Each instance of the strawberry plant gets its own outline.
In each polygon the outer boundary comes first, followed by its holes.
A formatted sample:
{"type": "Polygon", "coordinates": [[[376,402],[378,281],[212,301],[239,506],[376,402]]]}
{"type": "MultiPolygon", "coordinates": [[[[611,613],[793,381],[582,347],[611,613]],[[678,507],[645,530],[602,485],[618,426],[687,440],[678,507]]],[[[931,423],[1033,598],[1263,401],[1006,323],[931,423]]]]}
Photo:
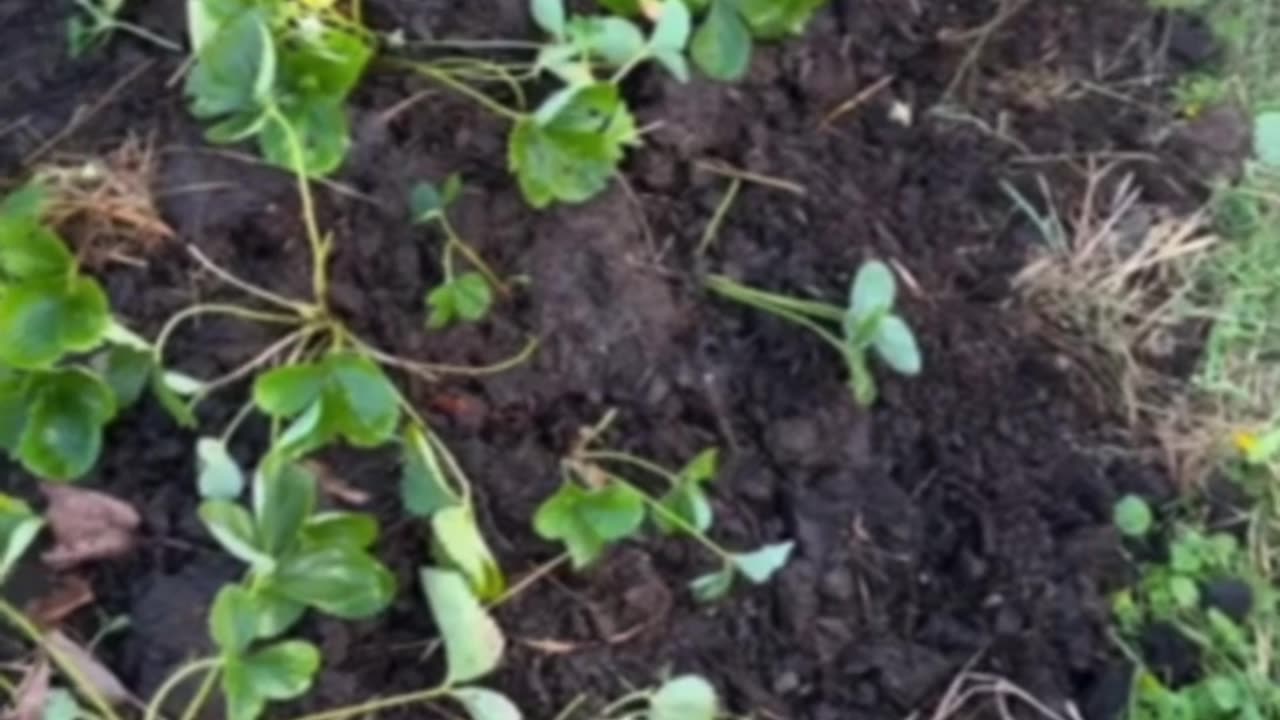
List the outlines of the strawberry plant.
{"type": "MultiPolygon", "coordinates": [[[[713,79],[728,81],[740,79],[747,73],[755,40],[767,41],[801,33],[815,12],[825,4],[827,0],[684,0],[690,9],[701,14],[701,19],[691,41],[690,54],[697,67],[713,79]]],[[[653,0],[598,0],[600,5],[623,16],[656,13],[653,0]]]]}
{"type": "Polygon", "coordinates": [[[715,689],[704,678],[694,675],[681,675],[666,680],[658,687],[635,690],[610,703],[599,711],[590,713],[577,713],[577,702],[557,715],[557,720],[574,720],[589,718],[593,720],[628,720],[634,718],[646,718],[650,720],[712,720],[723,716],[715,689]]]}
{"type": "Polygon", "coordinates": [[[719,569],[692,581],[689,588],[700,601],[713,601],[726,595],[739,575],[754,584],[765,584],[788,560],[794,545],[790,541],[771,544],[750,552],[732,552],[708,537],[714,516],[704,486],[714,479],[719,461],[716,449],[705,450],[676,473],[642,458],[618,451],[591,449],[591,444],[612,422],[612,414],[586,433],[562,465],[563,481],[559,490],[539,506],[534,518],[534,528],[541,537],[564,544],[575,568],[584,568],[598,559],[609,546],[640,534],[647,518],[661,535],[688,536],[708,550],[720,563],[719,569]],[[625,468],[665,482],[665,491],[654,495],[609,467],[625,468]]]}
{"type": "Polygon", "coordinates": [[[0,335],[7,340],[0,345],[0,447],[32,473],[47,480],[73,480],[88,472],[101,452],[103,428],[121,409],[135,401],[152,369],[138,339],[113,320],[105,292],[96,280],[81,273],[75,258],[62,239],[41,221],[47,195],[39,185],[28,185],[0,202],[0,335]]]}
{"type": "Polygon", "coordinates": [[[493,301],[493,291],[507,292],[505,285],[472,247],[461,238],[448,218],[447,211],[462,190],[462,179],[457,174],[449,176],[440,189],[428,182],[420,182],[413,188],[410,199],[411,211],[414,223],[420,225],[437,224],[446,236],[446,242],[441,261],[445,281],[428,293],[426,303],[429,310],[427,325],[433,329],[445,328],[456,321],[475,322],[487,315],[493,301]],[[455,257],[459,253],[477,270],[460,274],[455,272],[455,257]]]}
{"type": "Polygon", "coordinates": [[[262,157],[279,167],[295,169],[294,147],[300,148],[308,172],[319,177],[331,173],[341,164],[350,143],[348,123],[343,106],[373,55],[372,36],[357,23],[340,14],[331,2],[309,2],[302,0],[188,0],[189,38],[196,59],[185,85],[193,115],[210,123],[205,136],[213,143],[234,143],[256,137],[262,157]]]}
{"type": "Polygon", "coordinates": [[[727,298],[773,314],[810,330],[841,354],[849,371],[851,389],[858,404],[866,408],[874,403],[877,393],[876,384],[866,357],[872,352],[894,371],[908,377],[919,374],[922,366],[921,354],[913,332],[904,320],[893,311],[897,292],[893,273],[885,264],[871,260],[860,267],[852,284],[848,305],[843,308],[827,303],[799,299],[751,288],[724,276],[711,276],[707,282],[709,289],[727,298]],[[841,338],[832,332],[824,323],[839,323],[843,332],[841,338]]]}

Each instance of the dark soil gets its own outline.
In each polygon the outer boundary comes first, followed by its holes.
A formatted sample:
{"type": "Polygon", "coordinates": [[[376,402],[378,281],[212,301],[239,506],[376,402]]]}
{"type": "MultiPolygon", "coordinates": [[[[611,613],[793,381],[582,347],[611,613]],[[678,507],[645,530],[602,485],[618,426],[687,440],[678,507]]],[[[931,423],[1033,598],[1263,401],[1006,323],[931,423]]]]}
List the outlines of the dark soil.
{"type": "MultiPolygon", "coordinates": [[[[337,235],[334,302],[364,336],[404,356],[454,363],[494,363],[536,334],[544,344],[529,364],[493,378],[432,386],[400,378],[456,452],[481,492],[483,527],[511,576],[530,571],[557,553],[530,530],[532,509],[558,485],[557,462],[580,427],[617,408],[614,444],[674,466],[709,444],[726,449],[727,467],[715,484],[717,535],[736,548],[794,537],[798,552],[776,581],[700,608],[683,588],[708,560],[687,543],[641,542],[612,553],[595,571],[543,580],[498,611],[512,648],[493,685],[510,694],[531,718],[548,718],[581,692],[599,701],[658,678],[663,670],[706,673],[734,709],[761,717],[830,720],[899,718],[927,707],[966,664],[1007,676],[1057,708],[1075,701],[1091,719],[1106,717],[1116,689],[1105,632],[1106,594],[1125,567],[1108,518],[1122,492],[1162,493],[1164,475],[1125,452],[1121,420],[1072,360],[1043,339],[1008,290],[1033,241],[999,181],[1031,191],[1042,174],[1067,206],[1080,191],[1087,154],[1129,153],[1152,201],[1181,201],[1186,173],[1159,162],[1169,126],[1158,110],[1173,72],[1209,54],[1199,29],[1151,16],[1139,0],[1029,2],[986,36],[974,31],[998,16],[1000,2],[834,0],[805,37],[757,53],[749,79],[739,85],[675,84],[655,73],[638,75],[628,90],[645,122],[660,123],[626,165],[634,198],[617,186],[593,203],[542,213],[527,210],[505,168],[504,124],[439,89],[386,120],[387,111],[426,86],[393,71],[374,70],[350,109],[356,144],[334,190],[321,190],[322,224],[337,235]],[[859,261],[890,257],[915,279],[903,306],[926,351],[926,372],[910,383],[883,375],[883,398],[870,414],[854,408],[837,357],[796,327],[718,301],[699,289],[701,271],[726,272],[767,288],[838,299],[859,261]],[[454,222],[497,268],[531,282],[484,324],[431,334],[423,327],[422,294],[437,281],[440,237],[408,223],[405,199],[412,182],[456,171],[469,181],[454,222]],[[693,250],[728,182],[694,164],[713,159],[802,185],[804,196],[748,183],[705,262],[693,250]],[[853,112],[822,126],[830,110],[888,75],[893,81],[853,112]]],[[[102,53],[74,63],[65,57],[60,4],[13,0],[0,6],[0,170],[15,182],[33,165],[72,153],[103,154],[133,135],[156,144],[159,206],[179,237],[242,275],[287,293],[306,294],[308,263],[291,177],[210,151],[171,80],[183,61],[120,35],[102,53]]],[[[134,503],[145,516],[146,541],[134,556],[92,570],[101,612],[83,610],[77,622],[90,630],[102,614],[129,614],[133,624],[104,643],[103,658],[142,696],[178,662],[204,648],[203,602],[238,569],[220,556],[196,519],[191,437],[148,402],[112,426],[108,451],[88,483],[134,503]]],[[[390,612],[369,623],[308,622],[326,654],[325,672],[307,706],[327,706],[432,684],[439,662],[420,660],[434,629],[413,580],[427,557],[423,530],[399,513],[394,456],[340,451],[324,458],[342,478],[370,492],[385,529],[378,553],[397,570],[403,591],[390,612]]],[[[151,335],[174,309],[227,292],[190,265],[177,242],[147,258],[146,268],[114,266],[103,271],[118,315],[151,335]]],[[[367,0],[370,24],[433,37],[530,37],[524,1],[367,0]]],[[[173,344],[173,364],[199,376],[226,371],[269,341],[268,330],[221,322],[193,326],[173,344]]],[[[182,2],[137,0],[127,16],[174,38],[182,33],[182,2]]],[[[216,428],[244,401],[242,388],[209,405],[203,418],[216,428]]],[[[261,448],[265,428],[252,426],[237,451],[246,462],[261,448]]],[[[29,488],[11,466],[0,486],[29,488]]]]}

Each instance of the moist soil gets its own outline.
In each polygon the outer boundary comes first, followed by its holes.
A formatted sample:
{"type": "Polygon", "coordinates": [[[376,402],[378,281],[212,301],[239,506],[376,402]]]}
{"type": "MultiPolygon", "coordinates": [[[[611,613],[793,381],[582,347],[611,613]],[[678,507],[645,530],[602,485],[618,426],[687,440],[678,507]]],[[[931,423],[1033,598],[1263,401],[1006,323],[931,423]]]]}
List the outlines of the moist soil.
{"type": "MultiPolygon", "coordinates": [[[[649,133],[624,167],[627,180],[588,204],[538,213],[526,207],[505,167],[505,124],[462,99],[391,69],[373,68],[350,107],[354,144],[345,168],[318,191],[321,225],[337,237],[332,302],[364,337],[404,357],[456,364],[496,363],[536,335],[542,346],[528,363],[493,377],[432,383],[397,378],[457,454],[479,492],[482,527],[511,577],[529,574],[558,553],[530,530],[533,509],[558,486],[558,462],[580,428],[617,409],[611,445],[675,466],[711,444],[724,449],[725,467],[714,485],[717,537],[735,548],[794,538],[794,560],[771,582],[707,607],[693,603],[684,585],[709,564],[692,544],[651,539],[627,544],[581,575],[561,570],[533,584],[496,612],[512,643],[502,670],[487,682],[512,696],[530,718],[549,718],[581,693],[598,703],[674,671],[706,674],[734,711],[764,718],[896,719],[927,708],[966,666],[1004,675],[1058,709],[1073,701],[1087,718],[1109,718],[1123,698],[1105,631],[1108,592],[1125,576],[1123,553],[1109,523],[1112,503],[1125,492],[1167,493],[1163,471],[1123,448],[1128,437],[1109,395],[1013,296],[1010,280],[1039,241],[1002,188],[1002,180],[1036,198],[1041,177],[1067,210],[1080,194],[1089,160],[1126,162],[1154,203],[1186,203],[1206,154],[1159,109],[1178,70],[1212,58],[1204,31],[1177,18],[1153,17],[1138,0],[1016,2],[895,0],[833,0],[802,38],[759,50],[745,82],[676,84],[655,72],[639,72],[626,89],[649,133]],[[893,259],[907,278],[901,308],[922,341],[927,369],[909,382],[882,372],[882,398],[869,413],[854,407],[837,357],[799,328],[715,299],[700,288],[703,272],[725,272],[762,287],[841,302],[853,269],[870,257],[893,259]],[[423,293],[438,281],[439,234],[410,224],[405,200],[412,183],[460,171],[468,185],[452,217],[459,231],[502,273],[528,279],[481,324],[432,333],[424,327],[423,293]],[[713,160],[792,183],[790,190],[748,181],[705,258],[694,249],[730,181],[704,168],[713,160]],[[884,86],[838,117],[831,112],[878,81],[884,86]]],[[[65,55],[62,5],[21,0],[0,7],[0,171],[14,182],[40,163],[105,154],[132,137],[153,147],[156,203],[176,238],[143,254],[142,265],[107,263],[100,269],[119,317],[149,335],[187,303],[236,297],[189,262],[181,244],[191,243],[237,274],[286,294],[307,295],[309,266],[293,178],[208,145],[184,107],[178,77],[184,59],[118,34],[104,50],[75,62],[65,55]]],[[[86,483],[133,503],[144,517],[143,541],[131,556],[89,570],[98,603],[73,619],[86,637],[108,617],[127,615],[131,623],[102,642],[98,655],[144,698],[176,664],[207,649],[203,612],[218,585],[237,576],[196,520],[192,436],[148,400],[111,426],[106,453],[86,483]]],[[[424,529],[399,511],[395,455],[335,450],[321,459],[334,474],[367,494],[385,529],[377,553],[396,571],[402,590],[389,612],[365,623],[310,619],[303,630],[324,648],[324,670],[305,707],[322,708],[431,685],[441,674],[434,627],[416,588],[416,569],[428,560],[424,529]]],[[[367,0],[368,23],[428,38],[532,38],[524,1],[367,0]]],[[[251,357],[272,339],[271,330],[232,321],[191,325],[173,341],[170,365],[209,378],[251,357]]],[[[183,3],[136,0],[125,17],[177,39],[183,35],[183,3]]],[[[201,408],[206,428],[220,428],[245,399],[240,386],[201,408]]],[[[263,448],[267,428],[250,422],[233,449],[246,462],[263,448]]],[[[36,498],[19,468],[4,466],[0,487],[36,498]]],[[[435,716],[417,707],[399,716],[435,716]]]]}

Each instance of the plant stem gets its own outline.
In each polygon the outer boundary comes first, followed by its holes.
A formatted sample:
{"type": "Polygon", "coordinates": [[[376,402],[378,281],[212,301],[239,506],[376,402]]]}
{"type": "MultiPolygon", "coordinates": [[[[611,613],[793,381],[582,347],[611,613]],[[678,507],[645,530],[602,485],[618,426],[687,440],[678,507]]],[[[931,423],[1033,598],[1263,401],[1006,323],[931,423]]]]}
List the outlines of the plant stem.
{"type": "Polygon", "coordinates": [[[650,57],[647,50],[638,54],[617,70],[610,80],[610,84],[619,85],[633,70],[650,57]]]}
{"type": "Polygon", "coordinates": [[[743,182],[740,178],[733,178],[731,183],[704,232],[696,251],[697,256],[704,256],[712,244],[716,239],[728,213],[740,192],[743,182]]]}
{"type": "Polygon", "coordinates": [[[196,720],[200,711],[207,701],[215,685],[221,670],[221,667],[213,667],[207,672],[204,680],[183,715],[181,720],[196,720]]]}
{"type": "Polygon", "coordinates": [[[182,323],[189,319],[204,315],[225,315],[251,321],[291,325],[300,325],[303,321],[301,317],[289,315],[259,311],[232,304],[223,304],[209,303],[191,306],[177,313],[168,320],[159,333],[153,347],[153,354],[157,366],[163,367],[164,351],[171,336],[182,323]]]}
{"type": "Polygon", "coordinates": [[[321,234],[315,212],[315,207],[306,166],[305,151],[296,131],[276,105],[271,105],[268,110],[274,121],[280,124],[289,146],[302,207],[302,214],[312,257],[312,277],[313,301],[322,309],[327,307],[328,279],[326,271],[330,245],[321,234]]]}
{"type": "Polygon", "coordinates": [[[225,445],[229,444],[231,439],[240,426],[251,415],[254,408],[254,402],[251,397],[240,408],[224,430],[220,437],[220,441],[225,445]]]}
{"type": "Polygon", "coordinates": [[[211,669],[215,671],[221,664],[221,658],[207,658],[189,663],[172,674],[157,690],[148,704],[145,711],[144,720],[157,720],[166,699],[183,681],[200,672],[211,669]]]}
{"type": "Polygon", "coordinates": [[[608,718],[614,713],[629,705],[646,700],[652,695],[652,691],[647,689],[631,692],[619,698],[600,711],[599,716],[602,718],[608,718]]]}
{"type": "Polygon", "coordinates": [[[401,706],[426,702],[438,699],[447,696],[452,692],[453,688],[447,685],[434,688],[402,694],[326,711],[296,717],[292,720],[340,720],[354,716],[365,716],[385,710],[401,706]]]}
{"type": "Polygon", "coordinates": [[[803,300],[780,294],[763,291],[741,284],[723,275],[711,275],[706,280],[707,288],[727,298],[771,312],[781,309],[820,319],[836,322],[843,322],[846,314],[846,310],[832,304],[816,301],[803,300]]]}
{"type": "Polygon", "coordinates": [[[46,641],[40,629],[7,601],[0,596],[0,615],[31,642],[44,650],[62,674],[71,682],[82,697],[88,699],[100,716],[105,720],[120,720],[120,717],[75,663],[46,641]]]}
{"type": "Polygon", "coordinates": [[[257,369],[269,363],[296,343],[303,342],[320,329],[310,326],[306,326],[287,335],[271,345],[254,357],[220,377],[204,382],[200,390],[192,400],[190,404],[193,408],[214,392],[251,374],[257,369]]]}
{"type": "Polygon", "coordinates": [[[383,352],[349,332],[344,330],[344,336],[362,353],[383,364],[413,373],[430,382],[437,382],[442,375],[449,375],[467,377],[479,377],[501,373],[525,362],[533,355],[539,345],[538,338],[531,338],[522,350],[514,356],[490,365],[482,366],[464,366],[418,362],[383,352]]]}
{"type": "Polygon", "coordinates": [[[193,245],[187,245],[188,253],[204,267],[228,284],[244,292],[271,304],[276,305],[303,316],[317,314],[315,305],[304,302],[292,300],[243,280],[219,266],[210,259],[198,248],[193,245]]]}
{"type": "MultiPolygon", "coordinates": [[[[453,247],[465,257],[469,263],[485,276],[486,280],[504,296],[509,295],[510,291],[508,287],[474,249],[460,237],[447,217],[443,213],[440,217],[440,223],[445,232],[448,239],[449,245],[453,247]]],[[[452,279],[449,273],[450,267],[445,272],[452,279]]]]}
{"type": "Polygon", "coordinates": [[[464,95],[494,113],[514,123],[523,120],[526,116],[522,113],[509,108],[480,91],[458,80],[448,72],[435,67],[428,63],[399,60],[392,60],[391,63],[410,69],[439,83],[460,94],[464,95]]]}
{"type": "Polygon", "coordinates": [[[624,486],[641,497],[646,505],[656,514],[684,533],[692,537],[726,563],[732,563],[732,554],[712,540],[704,533],[686,521],[683,517],[667,508],[645,491],[629,481],[618,476],[610,474],[611,480],[624,486]]]}
{"type": "Polygon", "coordinates": [[[592,461],[618,462],[636,467],[663,478],[674,487],[680,485],[681,479],[678,474],[670,472],[656,463],[628,453],[606,450],[580,452],[576,457],[581,460],[592,461]]]}

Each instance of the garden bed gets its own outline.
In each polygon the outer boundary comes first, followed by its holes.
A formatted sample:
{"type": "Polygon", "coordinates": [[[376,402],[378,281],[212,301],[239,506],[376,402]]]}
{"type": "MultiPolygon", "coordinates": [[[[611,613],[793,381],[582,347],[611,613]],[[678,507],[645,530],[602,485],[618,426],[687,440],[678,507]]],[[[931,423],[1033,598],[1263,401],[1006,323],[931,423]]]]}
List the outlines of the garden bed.
{"type": "MultiPolygon", "coordinates": [[[[354,143],[344,167],[317,190],[320,226],[334,234],[332,304],[360,335],[401,356],[459,365],[501,362],[533,335],[541,344],[530,360],[496,376],[431,384],[408,376],[395,379],[455,453],[475,484],[481,526],[505,571],[519,579],[559,553],[532,531],[533,510],[560,485],[559,464],[581,429],[616,409],[610,444],[676,467],[705,447],[720,446],[725,468],[712,486],[718,535],[734,548],[795,539],[794,558],[768,585],[738,588],[723,602],[699,605],[684,586],[707,565],[696,545],[652,538],[615,550],[589,572],[552,571],[495,611],[511,645],[494,680],[531,718],[550,718],[582,692],[599,702],[656,680],[663,668],[706,675],[734,711],[764,718],[898,718],[928,707],[966,667],[1004,675],[1059,710],[1070,700],[1095,719],[1117,700],[1106,671],[1116,653],[1106,637],[1107,595],[1125,571],[1110,508],[1123,493],[1165,494],[1164,469],[1132,451],[1120,407],[1079,356],[1017,299],[1010,282],[1040,241],[1000,182],[1034,193],[1043,176],[1066,208],[1081,195],[1090,158],[1127,162],[1154,203],[1193,201],[1194,156],[1158,111],[1174,73],[1211,52],[1201,31],[1154,15],[1137,0],[963,3],[835,0],[800,37],[758,51],[743,83],[679,82],[645,69],[626,83],[641,124],[653,127],[609,190],[589,204],[530,210],[506,169],[505,124],[445,89],[374,63],[349,109],[354,143]],[[925,366],[917,379],[881,376],[881,400],[867,413],[853,404],[838,357],[794,326],[720,300],[701,286],[705,272],[725,273],[760,287],[841,302],[855,268],[870,257],[891,261],[902,277],[900,310],[920,338],[925,366]],[[458,172],[467,184],[451,216],[458,230],[502,275],[527,277],[483,324],[428,331],[422,296],[439,281],[439,233],[411,223],[407,199],[413,184],[458,172]],[[745,180],[705,256],[696,251],[731,182],[725,165],[766,178],[745,180]]],[[[183,252],[186,242],[243,277],[286,295],[307,295],[310,269],[293,177],[204,142],[174,79],[185,59],[118,34],[104,50],[74,62],[66,57],[63,7],[29,2],[0,9],[0,44],[10,72],[0,84],[0,170],[14,181],[38,164],[106,155],[131,139],[149,148],[155,201],[174,237],[120,252],[140,262],[104,261],[98,269],[118,317],[149,338],[178,308],[227,294],[183,252]]],[[[143,519],[143,539],[132,555],[90,569],[97,605],[77,614],[75,626],[89,634],[108,616],[128,614],[131,626],[105,640],[99,655],[142,698],[181,662],[207,650],[204,611],[219,586],[238,574],[198,522],[192,435],[148,399],[109,428],[105,453],[86,483],[135,505],[143,519]]],[[[329,472],[367,495],[384,528],[375,553],[394,570],[401,590],[388,613],[356,624],[314,617],[303,629],[323,649],[324,667],[306,706],[320,708],[430,685],[440,674],[438,656],[423,660],[436,633],[415,582],[428,550],[424,527],[401,511],[395,454],[340,451],[321,456],[329,472]]],[[[368,0],[368,25],[434,38],[531,37],[524,1],[368,0]]],[[[167,362],[193,376],[214,377],[240,364],[273,339],[264,328],[223,320],[190,324],[171,342],[167,362]]],[[[174,39],[184,36],[182,3],[132,2],[128,18],[174,39]]],[[[208,401],[200,417],[217,428],[245,401],[246,386],[208,401]]],[[[266,422],[251,420],[232,449],[247,459],[266,445],[266,422]]],[[[0,490],[27,495],[34,486],[11,464],[0,474],[0,490]]]]}

